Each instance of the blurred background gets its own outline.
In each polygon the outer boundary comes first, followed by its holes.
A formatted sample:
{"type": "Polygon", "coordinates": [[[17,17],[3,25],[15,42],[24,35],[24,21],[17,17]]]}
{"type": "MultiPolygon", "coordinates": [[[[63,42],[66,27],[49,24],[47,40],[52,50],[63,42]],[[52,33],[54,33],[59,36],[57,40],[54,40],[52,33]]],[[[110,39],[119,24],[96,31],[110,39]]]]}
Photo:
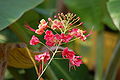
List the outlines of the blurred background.
{"type": "MultiPolygon", "coordinates": [[[[0,0],[0,80],[35,80],[38,78],[37,77],[33,64],[30,59],[28,53],[27,55],[26,47],[28,47],[34,57],[34,53],[42,53],[43,47],[42,45],[31,46],[29,45],[29,41],[31,37],[34,33],[29,31],[30,30],[25,29],[24,25],[29,24],[32,28],[37,29],[40,20],[44,18],[46,21],[48,17],[52,17],[59,12],[63,12],[65,14],[69,12],[73,13],[80,17],[81,18],[80,22],[84,22],[82,30],[83,29],[88,31],[89,32],[93,27],[93,34],[84,42],[78,40],[73,42],[66,45],[64,46],[69,46],[69,48],[73,50],[79,55],[83,56],[82,61],[83,59],[84,65],[83,63],[80,67],[76,67],[76,69],[71,69],[71,71],[69,71],[67,61],[65,60],[53,60],[51,64],[41,79],[42,80],[120,80],[120,31],[120,0],[0,0]]],[[[39,36],[39,39],[43,40],[43,36],[39,36]]]]}

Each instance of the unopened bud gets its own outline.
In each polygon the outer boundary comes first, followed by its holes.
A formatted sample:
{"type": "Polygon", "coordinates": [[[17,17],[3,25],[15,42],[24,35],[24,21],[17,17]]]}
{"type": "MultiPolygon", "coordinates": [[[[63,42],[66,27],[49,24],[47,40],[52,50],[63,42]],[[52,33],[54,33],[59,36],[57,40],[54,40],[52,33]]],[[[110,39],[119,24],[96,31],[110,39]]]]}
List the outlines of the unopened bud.
{"type": "Polygon", "coordinates": [[[52,19],[50,18],[48,18],[48,21],[52,21],[52,19]]]}
{"type": "Polygon", "coordinates": [[[54,17],[55,18],[57,18],[56,14],[54,17]]]}
{"type": "Polygon", "coordinates": [[[60,15],[60,13],[57,14],[60,15]]]}
{"type": "Polygon", "coordinates": [[[81,22],[79,25],[81,26],[81,25],[85,23],[81,22]]]}
{"type": "Polygon", "coordinates": [[[80,17],[76,17],[79,19],[80,19],[80,17]]]}
{"type": "Polygon", "coordinates": [[[70,27],[71,26],[74,24],[70,23],[70,27]]]}

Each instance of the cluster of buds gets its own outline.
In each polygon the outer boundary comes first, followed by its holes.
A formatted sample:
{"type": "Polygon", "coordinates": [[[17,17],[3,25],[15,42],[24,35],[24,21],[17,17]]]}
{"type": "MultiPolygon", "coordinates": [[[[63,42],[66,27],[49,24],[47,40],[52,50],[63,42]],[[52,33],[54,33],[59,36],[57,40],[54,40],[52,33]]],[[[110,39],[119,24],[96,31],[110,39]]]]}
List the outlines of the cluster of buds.
{"type": "MultiPolygon", "coordinates": [[[[87,37],[91,35],[91,33],[88,33],[88,35],[86,30],[83,30],[78,27],[80,26],[84,23],[82,22],[80,22],[80,17],[76,17],[76,14],[70,13],[65,14],[61,13],[58,13],[56,17],[55,15],[53,19],[52,18],[48,18],[48,21],[46,21],[43,19],[41,20],[37,30],[36,28],[36,30],[27,25],[26,24],[26,28],[34,32],[39,35],[43,35],[41,34],[45,33],[44,38],[46,41],[45,45],[48,46],[52,47],[53,46],[60,46],[65,43],[67,43],[73,41],[77,39],[79,39],[83,41],[86,41],[87,37]]],[[[81,57],[83,56],[75,56],[75,52],[71,51],[66,47],[66,49],[65,47],[61,54],[64,60],[65,59],[69,59],[69,63],[73,66],[81,66],[79,65],[83,63],[82,62],[81,57]]],[[[35,60],[39,61],[37,62],[44,61],[45,63],[50,60],[50,56],[49,52],[44,52],[43,54],[37,55],[35,56],[35,60]]],[[[40,43],[43,43],[34,35],[33,35],[30,41],[30,45],[36,45],[40,43]]]]}

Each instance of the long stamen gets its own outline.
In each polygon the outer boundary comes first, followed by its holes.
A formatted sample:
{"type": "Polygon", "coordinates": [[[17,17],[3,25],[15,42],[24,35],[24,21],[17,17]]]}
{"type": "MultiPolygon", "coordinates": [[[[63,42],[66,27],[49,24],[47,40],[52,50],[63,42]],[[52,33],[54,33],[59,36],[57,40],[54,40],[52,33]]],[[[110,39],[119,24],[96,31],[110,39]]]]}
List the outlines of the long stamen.
{"type": "Polygon", "coordinates": [[[65,21],[66,19],[66,18],[64,14],[62,12],[61,15],[62,16],[65,21]]]}
{"type": "Polygon", "coordinates": [[[77,23],[80,19],[80,17],[77,17],[72,24],[73,24],[77,23]]]}
{"type": "Polygon", "coordinates": [[[62,21],[63,20],[61,16],[60,17],[60,13],[58,13],[58,18],[62,21]]]}
{"type": "Polygon", "coordinates": [[[78,17],[76,18],[75,18],[69,23],[73,25],[74,24],[80,20],[80,18],[78,17]]]}
{"type": "Polygon", "coordinates": [[[81,23],[73,27],[77,27],[82,25],[83,23],[82,21],[81,23]]]}
{"type": "Polygon", "coordinates": [[[35,32],[36,30],[32,28],[27,24],[25,24],[25,28],[31,31],[35,32]]]}
{"type": "Polygon", "coordinates": [[[76,14],[70,14],[72,15],[70,19],[71,21],[75,16],[76,18],[76,14]]]}
{"type": "Polygon", "coordinates": [[[92,32],[94,27],[94,25],[88,35],[84,36],[86,37],[90,36],[93,32],[92,32]]]}

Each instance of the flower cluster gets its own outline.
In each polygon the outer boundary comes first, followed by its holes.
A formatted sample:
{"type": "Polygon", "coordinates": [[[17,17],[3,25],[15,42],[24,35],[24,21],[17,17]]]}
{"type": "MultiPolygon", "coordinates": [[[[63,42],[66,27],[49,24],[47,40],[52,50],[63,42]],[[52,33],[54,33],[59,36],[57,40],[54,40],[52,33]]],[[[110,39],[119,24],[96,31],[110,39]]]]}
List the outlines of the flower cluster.
{"type": "MultiPolygon", "coordinates": [[[[67,43],[73,41],[77,39],[79,39],[83,41],[86,41],[87,37],[91,35],[91,33],[88,33],[88,35],[86,30],[83,30],[78,27],[80,26],[84,23],[82,22],[80,22],[80,17],[76,17],[76,15],[71,13],[64,14],[62,13],[58,13],[57,17],[56,15],[52,20],[52,18],[48,18],[48,21],[46,21],[43,19],[41,20],[37,30],[36,28],[36,30],[27,25],[25,25],[27,29],[28,29],[34,32],[39,35],[43,35],[41,34],[45,33],[44,38],[46,40],[45,44],[47,45],[45,46],[51,46],[49,47],[56,46],[60,46],[64,43],[67,43]]],[[[83,63],[82,62],[81,57],[83,56],[77,56],[76,57],[75,52],[69,50],[67,46],[62,52],[62,57],[65,59],[69,59],[70,64],[74,66],[81,66],[79,65],[83,63]]],[[[35,60],[37,60],[39,62],[43,60],[46,63],[49,59],[50,61],[50,56],[49,52],[44,52],[43,54],[37,55],[35,56],[35,60]]],[[[37,37],[33,35],[30,41],[30,45],[36,45],[40,43],[42,43],[37,37]]],[[[54,51],[53,55],[55,53],[54,51]]]]}
{"type": "Polygon", "coordinates": [[[67,35],[63,33],[61,34],[55,34],[55,35],[51,32],[53,31],[48,31],[48,29],[45,33],[44,39],[46,40],[46,45],[51,46],[55,46],[57,44],[61,44],[63,42],[68,43],[66,42],[70,42],[68,41],[73,37],[71,35],[67,35]]]}
{"type": "Polygon", "coordinates": [[[81,63],[82,65],[82,60],[78,58],[82,58],[82,56],[75,56],[75,52],[71,51],[68,50],[68,47],[66,47],[62,52],[62,57],[68,59],[69,59],[69,60],[71,64],[71,65],[80,66],[81,63]]]}

